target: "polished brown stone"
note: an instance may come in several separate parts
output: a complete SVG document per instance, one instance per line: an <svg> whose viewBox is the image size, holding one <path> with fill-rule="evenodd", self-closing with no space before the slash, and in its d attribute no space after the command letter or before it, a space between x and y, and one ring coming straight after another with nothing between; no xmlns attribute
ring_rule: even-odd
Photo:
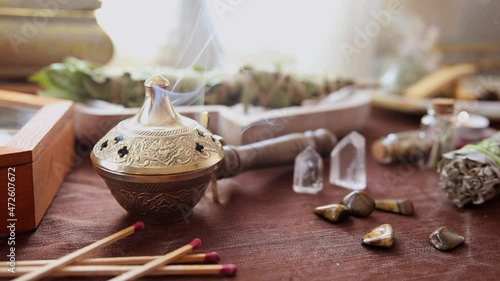
<svg viewBox="0 0 500 281"><path fill-rule="evenodd" d="M389 212L410 216L414 215L414 207L412 201L405 199L383 199L379 200L375 200L375 208L378 210Z"/></svg>
<svg viewBox="0 0 500 281"><path fill-rule="evenodd" d="M444 226L433 231L429 237L429 243L433 246L439 250L444 251L448 251L453 249L459 246L464 243L464 237Z"/></svg>
<svg viewBox="0 0 500 281"><path fill-rule="evenodd" d="M375 203L373 199L366 192L362 191L353 191L343 198L342 203L349 208L354 216L362 217L366 217L370 215L374 211L375 207Z"/></svg>
<svg viewBox="0 0 500 281"><path fill-rule="evenodd" d="M332 205L327 205L318 207L314 209L314 213L319 216L329 221L334 223L338 223L342 222L346 220L350 217L351 213L351 211L345 205L339 204L330 204Z"/></svg>
<svg viewBox="0 0 500 281"><path fill-rule="evenodd" d="M370 232L364 235L362 242L365 245L386 248L392 248L395 242L395 236L394 231L392 225L388 224L384 224L375 228Z"/></svg>

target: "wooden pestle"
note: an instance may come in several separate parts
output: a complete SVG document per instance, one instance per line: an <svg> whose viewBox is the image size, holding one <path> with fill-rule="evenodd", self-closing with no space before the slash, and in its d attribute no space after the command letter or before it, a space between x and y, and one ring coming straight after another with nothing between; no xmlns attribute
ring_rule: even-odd
<svg viewBox="0 0 500 281"><path fill-rule="evenodd" d="M309 145L313 147L322 157L328 156L337 142L337 137L325 129L319 129L314 131L308 131L304 133L298 133L290 134L275 138L241 146L224 146L224 151L225 155L220 168L217 173L217 179L233 177L244 171L252 169L273 166L293 164L296 156L301 152Z"/></svg>

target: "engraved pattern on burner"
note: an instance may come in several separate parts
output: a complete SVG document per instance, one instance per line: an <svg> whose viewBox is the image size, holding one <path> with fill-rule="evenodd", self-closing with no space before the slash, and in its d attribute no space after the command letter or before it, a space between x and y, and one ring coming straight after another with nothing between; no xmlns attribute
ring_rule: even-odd
<svg viewBox="0 0 500 281"><path fill-rule="evenodd" d="M121 206L129 212L133 214L157 218L181 216L189 215L191 210L203 196L208 185L208 181L202 181L194 186L183 184L179 182L155 184L140 184L140 187L133 183L125 183L110 179L106 180L111 192Z"/></svg>
<svg viewBox="0 0 500 281"><path fill-rule="evenodd" d="M195 131L191 131L181 135L171 138L152 138L135 136L130 138L125 134L123 140L119 141L113 141L117 137L123 133L114 128L104 137L100 141L94 148L94 153L98 158L125 165L132 167L143 168L156 168L188 165L210 159L212 156L217 155L220 150L221 145L219 141L215 141L211 138L211 134L205 131L203 137ZM127 147L128 153L120 158L118 151L124 147ZM196 150L198 144L203 146L203 151ZM103 145L106 141L107 145Z"/></svg>
<svg viewBox="0 0 500 281"><path fill-rule="evenodd" d="M140 128L142 127L138 127L138 129L134 129L133 127L129 128L126 128L123 123L119 123L115 129L119 130L120 131L126 131L131 134L135 136L151 137L168 137L175 136L175 135L188 133L193 130L197 128L196 123L193 121L189 126L174 130L158 130L154 131L150 130L144 130Z"/></svg>

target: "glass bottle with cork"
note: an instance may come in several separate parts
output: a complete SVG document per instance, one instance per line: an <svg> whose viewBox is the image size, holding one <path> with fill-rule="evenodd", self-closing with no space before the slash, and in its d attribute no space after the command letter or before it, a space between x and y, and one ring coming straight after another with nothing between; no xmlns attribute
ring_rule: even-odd
<svg viewBox="0 0 500 281"><path fill-rule="evenodd" d="M454 134L456 119L454 111L455 105L455 101L452 99L446 99L441 98L437 99L433 99L431 108L427 113L432 116L432 121L428 126L426 135L430 139L432 147L426 164L426 168L435 170L442 154L454 149Z"/></svg>
<svg viewBox="0 0 500 281"><path fill-rule="evenodd" d="M375 141L372 145L371 148L372 155L376 161L382 164L403 163L408 163L416 165L420 167L425 166L431 147L431 143L427 136L425 131L421 130L415 130L411 131L408 131L396 133L392 133Z"/></svg>

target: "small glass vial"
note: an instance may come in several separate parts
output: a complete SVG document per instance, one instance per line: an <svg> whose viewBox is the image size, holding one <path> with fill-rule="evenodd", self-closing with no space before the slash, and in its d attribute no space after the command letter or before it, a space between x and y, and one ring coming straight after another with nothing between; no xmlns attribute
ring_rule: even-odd
<svg viewBox="0 0 500 281"><path fill-rule="evenodd" d="M418 165L419 166L424 166L432 146L430 141L427 137L425 132L418 130L413 131L409 131L397 133L392 133L374 142L371 147L372 155L378 162L384 164L401 163L406 162Z"/></svg>
<svg viewBox="0 0 500 281"><path fill-rule="evenodd" d="M293 184L293 188L295 192L300 193L315 194L319 192L323 189L323 164L321 156L309 145L305 150L300 153L295 159L294 175Z"/></svg>
<svg viewBox="0 0 500 281"><path fill-rule="evenodd" d="M454 135L455 129L456 117L454 113L454 100L450 99L434 99L432 102L432 110L429 110L429 115L433 116L433 122L430 123L427 129L427 135L431 142L431 149L426 166L429 169L435 170L442 154L454 149L455 145Z"/></svg>

